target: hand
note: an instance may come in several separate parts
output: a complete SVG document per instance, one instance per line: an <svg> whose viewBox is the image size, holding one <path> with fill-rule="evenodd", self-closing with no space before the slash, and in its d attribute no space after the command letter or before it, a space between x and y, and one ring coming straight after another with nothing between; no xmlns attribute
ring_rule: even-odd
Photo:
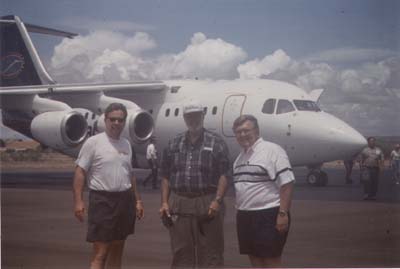
<svg viewBox="0 0 400 269"><path fill-rule="evenodd" d="M138 200L136 203L136 215L138 220L142 219L144 216L144 209L143 204L141 200Z"/></svg>
<svg viewBox="0 0 400 269"><path fill-rule="evenodd" d="M283 233L287 231L288 231L289 225L289 219L287 214L283 216L282 216L278 214L277 219L276 230L277 228L278 232Z"/></svg>
<svg viewBox="0 0 400 269"><path fill-rule="evenodd" d="M85 221L84 220L85 209L83 201L76 201L75 203L74 214L77 219L81 222Z"/></svg>
<svg viewBox="0 0 400 269"><path fill-rule="evenodd" d="M213 200L210 204L208 211L208 214L209 218L213 218L217 215L220 208L220 204L215 200Z"/></svg>
<svg viewBox="0 0 400 269"><path fill-rule="evenodd" d="M160 217L161 217L165 214L166 216L171 217L171 216L168 203L162 203L161 207L159 211Z"/></svg>

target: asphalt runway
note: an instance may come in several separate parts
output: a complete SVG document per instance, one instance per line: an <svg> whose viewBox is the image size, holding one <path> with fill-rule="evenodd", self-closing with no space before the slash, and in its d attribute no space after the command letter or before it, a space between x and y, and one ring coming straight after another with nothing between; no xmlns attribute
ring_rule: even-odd
<svg viewBox="0 0 400 269"><path fill-rule="evenodd" d="M359 182L357 169L353 174L354 185L344 185L344 170L340 168L325 168L330 178L327 187L309 187L305 181L306 169L295 169L296 181L294 197L292 205L292 225L283 255L284 267L400 267L400 187L391 183L389 171L385 171L381 179L377 201L362 201L362 187ZM91 246L85 242L86 225L79 223L73 218L71 185L73 172L27 172L13 171L1 174L1 235L1 268L88 268ZM160 195L158 190L144 189L139 183L145 208L145 218L137 222L135 234L127 239L122 268L168 268L171 261L171 257L168 233L159 220L158 211L160 203ZM238 254L235 221L234 196L231 188L225 200L227 209L225 220L225 268L244 268L250 265L247 257ZM148 171L138 171L139 182L143 179Z"/></svg>

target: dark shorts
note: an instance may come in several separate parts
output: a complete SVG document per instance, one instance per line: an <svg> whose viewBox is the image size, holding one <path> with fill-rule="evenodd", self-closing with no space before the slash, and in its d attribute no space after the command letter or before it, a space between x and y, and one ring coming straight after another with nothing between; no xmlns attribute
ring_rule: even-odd
<svg viewBox="0 0 400 269"><path fill-rule="evenodd" d="M88 227L87 240L89 242L97 242L95 241L108 242L118 240L125 240L128 235L134 233L136 214L135 197L133 191L129 190L122 192L117 192L95 191L91 190L89 193Z"/></svg>
<svg viewBox="0 0 400 269"><path fill-rule="evenodd" d="M240 254L252 255L253 256L265 258L281 256L283 248L286 242L288 232L280 233L276 230L276 220L279 209L279 207L275 208L251 211L245 211L237 210L237 230ZM290 214L289 216L289 227L290 225Z"/></svg>

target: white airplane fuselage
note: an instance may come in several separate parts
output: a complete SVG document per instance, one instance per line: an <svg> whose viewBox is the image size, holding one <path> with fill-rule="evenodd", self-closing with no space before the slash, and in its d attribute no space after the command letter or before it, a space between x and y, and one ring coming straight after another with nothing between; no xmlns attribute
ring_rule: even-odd
<svg viewBox="0 0 400 269"><path fill-rule="evenodd" d="M299 166L323 163L329 161L349 158L361 150L366 144L365 138L346 123L323 111L303 111L295 110L290 112L277 114L276 107L274 113L268 114L262 112L263 105L267 99L285 100L292 102L296 100L310 100L309 95L299 88L290 84L271 80L202 81L164 81L172 90L166 91L163 101L156 97L141 98L135 94L130 97L143 108L152 112L155 123L155 133L158 148L162 149L167 145L168 141L178 133L186 131L186 127L182 115L182 107L184 103L193 100L197 100L207 108L204 124L205 128L220 134L225 140L230 150L231 158L236 157L240 150L232 130L233 121L242 114L252 114L258 119L261 135L264 139L281 145L287 152L293 166ZM128 95L117 97L127 99ZM143 151L144 147L140 147L139 152Z"/></svg>

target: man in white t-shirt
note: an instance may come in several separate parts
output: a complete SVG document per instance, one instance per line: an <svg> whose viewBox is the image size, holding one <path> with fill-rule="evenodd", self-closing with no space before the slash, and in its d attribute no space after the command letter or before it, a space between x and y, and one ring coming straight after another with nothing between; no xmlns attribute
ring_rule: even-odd
<svg viewBox="0 0 400 269"><path fill-rule="evenodd" d="M77 159L73 185L74 201L74 211L76 218L82 223L84 219L85 209L83 198L84 181L88 180L89 193L88 224L87 241L93 243L93 254L91 260L91 269L104 268L106 263L110 268L121 268L122 255L125 241L128 235L134 232L135 219L143 217L144 212L142 203L136 187L136 180L132 170L131 161L132 153L131 146L128 140L120 136L125 124L127 113L125 106L119 103L112 103L105 109L105 119L106 131L91 137L83 144Z"/></svg>
<svg viewBox="0 0 400 269"><path fill-rule="evenodd" d="M236 196L237 220L237 230L240 253L247 254L253 267L280 267L282 250L285 244L290 224L290 217L289 210L291 205L294 177L287 154L279 145L265 141L261 138L257 120L253 115L243 115L235 120L233 128L237 141L242 148L242 150L233 165L233 179Z"/></svg>

